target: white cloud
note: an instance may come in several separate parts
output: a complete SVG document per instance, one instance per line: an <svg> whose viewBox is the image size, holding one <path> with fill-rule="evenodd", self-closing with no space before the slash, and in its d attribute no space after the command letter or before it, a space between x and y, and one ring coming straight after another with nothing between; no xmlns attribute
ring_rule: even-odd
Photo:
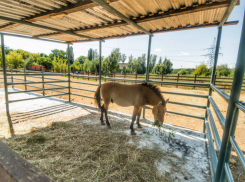
<svg viewBox="0 0 245 182"><path fill-rule="evenodd" d="M182 52L184 51L180 52L180 55L183 55L186 56L191 54L187 52Z"/></svg>
<svg viewBox="0 0 245 182"><path fill-rule="evenodd" d="M157 52L161 52L162 50L163 49L157 48L153 51Z"/></svg>

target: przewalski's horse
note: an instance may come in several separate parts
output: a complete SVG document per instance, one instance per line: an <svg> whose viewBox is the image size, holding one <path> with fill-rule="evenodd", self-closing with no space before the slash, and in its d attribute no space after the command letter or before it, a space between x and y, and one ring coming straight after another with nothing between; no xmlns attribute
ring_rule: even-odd
<svg viewBox="0 0 245 182"><path fill-rule="evenodd" d="M139 85L137 84L132 85L109 82L105 83L98 87L95 93L95 98L96 96L95 102L101 110L101 124L104 124L103 117L103 113L105 113L106 123L109 127L110 125L107 114L110 102L114 102L120 106L126 107L129 106L134 106L131 125L130 126L131 132L135 132L133 126L137 115L137 124L140 129L141 127L139 122L142 109L145 105L149 105L153 106L152 112L157 125L160 126L164 123L164 117L166 110L166 105L170 99L165 100L160 92L159 88L150 84L144 83ZM101 95L104 103L101 107Z"/></svg>

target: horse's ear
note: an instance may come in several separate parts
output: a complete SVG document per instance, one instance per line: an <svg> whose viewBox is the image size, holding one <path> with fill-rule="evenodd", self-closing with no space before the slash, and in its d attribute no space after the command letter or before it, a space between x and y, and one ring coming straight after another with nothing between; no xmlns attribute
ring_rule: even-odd
<svg viewBox="0 0 245 182"><path fill-rule="evenodd" d="M169 101L169 97L165 102L166 105Z"/></svg>
<svg viewBox="0 0 245 182"><path fill-rule="evenodd" d="M162 101L161 102L160 100L159 105L162 105Z"/></svg>

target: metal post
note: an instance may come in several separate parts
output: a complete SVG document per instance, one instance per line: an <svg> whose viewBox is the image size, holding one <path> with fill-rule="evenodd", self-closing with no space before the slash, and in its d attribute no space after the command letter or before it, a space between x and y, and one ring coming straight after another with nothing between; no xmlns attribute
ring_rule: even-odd
<svg viewBox="0 0 245 182"><path fill-rule="evenodd" d="M26 66L24 64L24 82L26 82L26 74L25 76L26 72ZM25 84L25 90L27 90L27 84Z"/></svg>
<svg viewBox="0 0 245 182"><path fill-rule="evenodd" d="M69 98L69 102L71 102L71 98L70 85L70 55L69 42L67 45L68 50L67 51L67 56L68 60L67 58L68 62L68 88Z"/></svg>
<svg viewBox="0 0 245 182"><path fill-rule="evenodd" d="M42 80L43 84L42 85L43 89L45 88L44 85L44 73L43 66L41 67L42 73ZM43 90L43 96L45 96L45 91Z"/></svg>
<svg viewBox="0 0 245 182"><path fill-rule="evenodd" d="M102 45L101 47L101 41L99 41L99 85L101 85L101 62L102 54L101 49Z"/></svg>
<svg viewBox="0 0 245 182"><path fill-rule="evenodd" d="M152 36L149 35L148 49L147 62L146 74L146 78L145 80L147 83L149 76L149 68L150 56L151 46Z"/></svg>
<svg viewBox="0 0 245 182"><path fill-rule="evenodd" d="M2 57L2 64L3 68L4 80L4 86L5 94L6 110L6 114L8 119L9 127L10 132L11 136L14 136L14 131L10 115L9 110L8 92L7 83L6 68L5 52L4 45L4 36L5 35L1 34L1 41Z"/></svg>
<svg viewBox="0 0 245 182"><path fill-rule="evenodd" d="M12 65L10 65L11 74L13 74L12 69ZM11 82L13 82L13 76L11 76ZM12 88L14 88L14 85L12 85Z"/></svg>
<svg viewBox="0 0 245 182"><path fill-rule="evenodd" d="M149 66L150 58L151 50L151 46L152 36L149 35L148 50L147 60L146 75L145 81L146 83L149 79ZM143 117L145 120L145 107L143 107Z"/></svg>
<svg viewBox="0 0 245 182"><path fill-rule="evenodd" d="M218 33L216 45L215 55L213 67L211 78L210 83L213 84L215 79L216 69L217 64L218 60L219 51L221 38L222 31L222 27L219 27L218 29ZM206 110L204 123L203 126L203 134L205 131L205 121L207 118L207 110ZM212 94L212 89L210 86L209 91L209 96L213 95ZM207 103L207 109L210 105L209 99L208 98Z"/></svg>
<svg viewBox="0 0 245 182"><path fill-rule="evenodd" d="M239 101L239 99L242 87L244 74L245 70L245 18L245 11L244 13L243 26L240 40L240 44L238 54L236 66L232 85L232 88L228 105L226 120L222 141L221 147L219 155L217 168L215 177L215 181L225 181L226 176L225 172L222 173L223 168L224 170L225 159L228 159L229 154L230 150L228 147L228 145L230 141L230 134L233 134L237 120L237 115L235 111L236 109L235 103Z"/></svg>

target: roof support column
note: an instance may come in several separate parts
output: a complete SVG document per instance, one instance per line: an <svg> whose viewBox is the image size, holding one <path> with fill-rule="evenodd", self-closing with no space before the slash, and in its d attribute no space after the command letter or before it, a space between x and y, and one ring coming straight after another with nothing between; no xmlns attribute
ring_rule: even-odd
<svg viewBox="0 0 245 182"><path fill-rule="evenodd" d="M151 49L151 45L152 37L153 36L149 35L148 48L147 60L146 75L145 81L146 83L149 79L148 80L149 76L149 65L150 59ZM143 118L145 118L145 107L143 107Z"/></svg>
<svg viewBox="0 0 245 182"><path fill-rule="evenodd" d="M235 103L239 101L239 99L242 87L244 74L245 70L245 11L244 13L243 26L240 40L240 44L238 54L236 66L233 80L230 98L228 105L226 120L222 141L218 162L217 169L215 177L215 182L224 182L226 177L226 176L225 172L221 173L224 169L224 165L229 162L229 159L231 148L229 148L230 144L230 136L235 133L234 132L237 120L237 115Z"/></svg>
<svg viewBox="0 0 245 182"><path fill-rule="evenodd" d="M221 37L222 31L222 27L219 27L218 30L217 40L216 45L215 56L213 66L212 73L211 77L210 84L213 84L215 79L216 69L218 60L219 52ZM209 91L209 96L213 95L212 94L212 89L210 86ZM207 108L209 108L210 104L209 99L207 99ZM203 132L205 132L205 122L204 120L203 128ZM205 115L205 121L207 118L207 109Z"/></svg>
<svg viewBox="0 0 245 182"><path fill-rule="evenodd" d="M4 80L4 86L6 107L6 113L8 121L9 127L10 132L11 136L15 136L14 131L10 115L9 110L8 92L7 83L6 68L5 52L4 40L4 36L5 35L1 34L1 41L2 57L2 64L3 68Z"/></svg>
<svg viewBox="0 0 245 182"><path fill-rule="evenodd" d="M99 85L101 85L101 64L102 54L101 50L102 52L102 43L103 42L99 41Z"/></svg>
<svg viewBox="0 0 245 182"><path fill-rule="evenodd" d="M69 98L69 102L71 102L71 96L70 87L71 89L70 82L70 46L68 42L67 47L67 53L68 61L67 59L68 63L68 88Z"/></svg>

